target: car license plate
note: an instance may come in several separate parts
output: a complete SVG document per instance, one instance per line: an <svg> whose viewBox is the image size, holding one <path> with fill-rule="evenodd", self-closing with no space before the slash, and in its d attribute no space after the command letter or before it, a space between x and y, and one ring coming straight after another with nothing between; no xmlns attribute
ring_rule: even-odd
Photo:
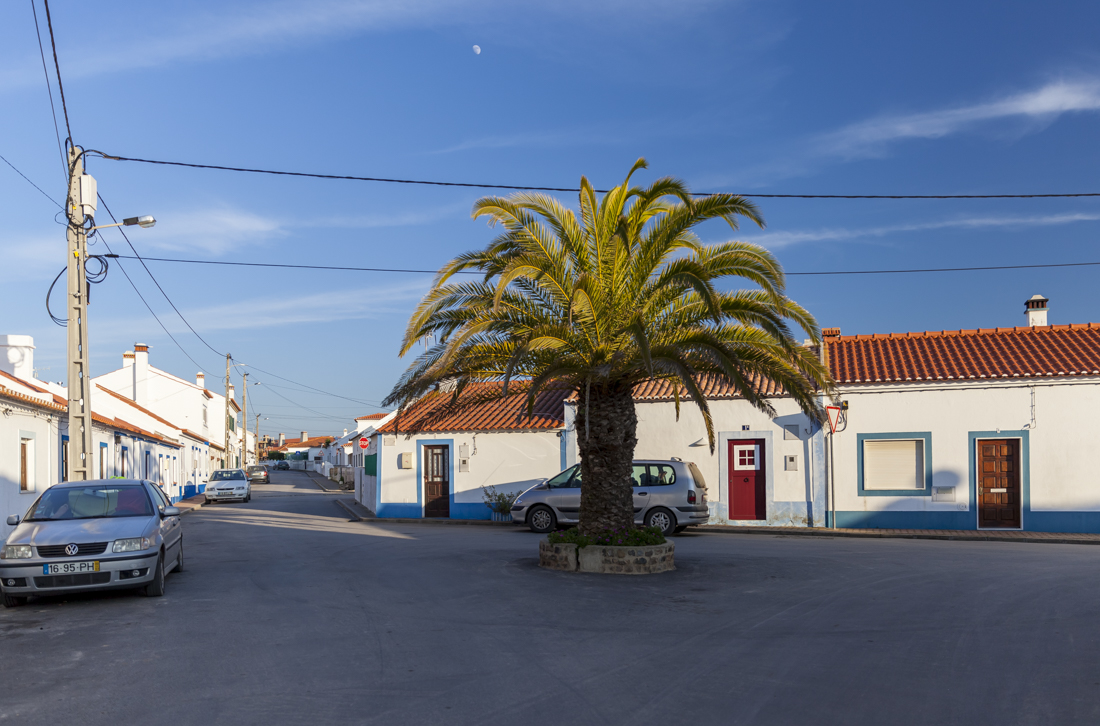
<svg viewBox="0 0 1100 726"><path fill-rule="evenodd" d="M71 574L90 572L96 572L100 571L100 561L84 561L82 562L56 563L43 564L43 573L46 575Z"/></svg>

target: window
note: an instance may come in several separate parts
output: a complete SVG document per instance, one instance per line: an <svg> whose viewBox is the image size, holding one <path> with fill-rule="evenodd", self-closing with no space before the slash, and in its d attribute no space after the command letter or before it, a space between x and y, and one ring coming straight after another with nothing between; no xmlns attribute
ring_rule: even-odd
<svg viewBox="0 0 1100 726"><path fill-rule="evenodd" d="M127 465L127 461L128 447L122 447L121 449L120 462L119 477L126 478Z"/></svg>
<svg viewBox="0 0 1100 726"><path fill-rule="evenodd" d="M671 466L663 464L634 464L632 475L633 487L641 487L664 486L673 484L677 478Z"/></svg>
<svg viewBox="0 0 1100 726"><path fill-rule="evenodd" d="M62 481L67 481L69 477L69 441L68 437L63 437L62 454Z"/></svg>
<svg viewBox="0 0 1100 726"><path fill-rule="evenodd" d="M33 473L34 469L34 449L33 445L34 441L32 438L20 438L20 445L19 459L20 463L20 491L32 491L34 487Z"/></svg>
<svg viewBox="0 0 1100 726"><path fill-rule="evenodd" d="M896 439L894 440L863 440L863 486L864 490L885 491L922 490L925 486L924 440L920 439Z"/></svg>
<svg viewBox="0 0 1100 726"><path fill-rule="evenodd" d="M207 407L204 403L202 413L202 421L204 428L208 426L208 412Z"/></svg>
<svg viewBox="0 0 1100 726"><path fill-rule="evenodd" d="M756 447L741 447L736 449L737 457L737 469L741 470L756 469Z"/></svg>
<svg viewBox="0 0 1100 726"><path fill-rule="evenodd" d="M99 478L104 479L108 478L107 450L107 445L101 443L99 450Z"/></svg>
<svg viewBox="0 0 1100 726"><path fill-rule="evenodd" d="M579 470L579 466L574 466L549 479L547 483L550 488L565 488L569 487L570 481L575 470Z"/></svg>

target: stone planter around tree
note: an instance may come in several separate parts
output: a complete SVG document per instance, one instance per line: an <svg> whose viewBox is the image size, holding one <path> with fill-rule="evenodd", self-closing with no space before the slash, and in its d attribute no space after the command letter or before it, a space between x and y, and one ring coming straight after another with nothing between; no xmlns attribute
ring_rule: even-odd
<svg viewBox="0 0 1100 726"><path fill-rule="evenodd" d="M552 544L546 539L540 541L540 566L549 569L607 574L652 574L674 570L674 545L671 541L658 545L628 546L613 546L591 545L581 548L572 544Z"/></svg>

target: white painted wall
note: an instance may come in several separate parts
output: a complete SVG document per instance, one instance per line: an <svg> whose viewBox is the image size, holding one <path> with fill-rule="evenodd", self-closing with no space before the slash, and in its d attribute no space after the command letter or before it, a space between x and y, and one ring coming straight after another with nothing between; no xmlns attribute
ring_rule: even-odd
<svg viewBox="0 0 1100 726"><path fill-rule="evenodd" d="M422 455L422 444L452 440L453 444L450 454L454 475L452 485L456 505L473 504L482 505L484 487L495 486L498 491L519 492L561 471L561 444L556 432L463 433L422 434L409 438L402 436L392 437L393 446L379 446L380 489L380 503L416 503L421 484L417 479L417 461ZM469 472L460 472L458 457L461 445L469 446ZM412 452L414 465L408 469L398 469L398 455L403 452Z"/></svg>
<svg viewBox="0 0 1100 726"><path fill-rule="evenodd" d="M969 431L1025 430L1029 432L1031 510L1036 511L1100 511L1100 481L1090 465L1095 441L1094 417L1100 405L1100 377L1081 378L1074 380L1058 379L975 382L977 381L841 387L840 397L848 401L847 427L835 435L836 508L840 511L955 511L969 507ZM859 496L857 489L857 434L888 433L895 432L931 432L933 486L955 486L955 502L932 502L929 496ZM1032 420L1032 394L1034 389L1035 416Z"/></svg>
<svg viewBox="0 0 1100 726"><path fill-rule="evenodd" d="M23 516L39 494L58 480L58 474L53 463L57 442L57 414L8 399L0 398L0 539L5 538L15 528L7 526L5 522L8 515L15 514ZM20 491L20 441L22 437L33 438L32 482L26 492Z"/></svg>

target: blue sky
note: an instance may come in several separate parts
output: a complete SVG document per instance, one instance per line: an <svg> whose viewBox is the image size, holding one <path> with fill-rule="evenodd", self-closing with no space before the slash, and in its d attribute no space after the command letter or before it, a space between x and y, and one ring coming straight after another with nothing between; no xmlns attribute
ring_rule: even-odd
<svg viewBox="0 0 1100 726"><path fill-rule="evenodd" d="M641 181L674 174L700 192L964 194L1099 191L1100 4L1080 2L947 3L626 1L536 4L465 0L112 3L95 6L58 0L51 6L72 130L77 144L125 156L354 175L574 187L583 173L600 186L616 184L639 155L651 162ZM154 214L159 225L129 234L142 255L204 259L434 269L453 255L486 244L492 232L468 216L477 190L282 178L91 160L89 169L116 215ZM214 349L300 383L377 404L407 364L395 355L405 322L430 281L427 275L262 270L149 263L168 295ZM774 250L789 271L966 266L1099 261L1100 199L916 201L760 200L768 229L704 227L705 240L754 240ZM1052 323L1100 321L1094 267L927 275L790 278L790 294L827 325L851 334L1023 325L1023 301L1036 292L1050 297ZM41 378L64 379L65 333L50 322L43 303L47 286L64 264L64 229L53 221L56 207L1 163L0 194L5 222L0 238L0 332L34 335ZM29 3L6 3L0 22L0 153L57 200L66 189ZM90 313L93 375L113 369L133 342L149 343L154 364L190 379L197 368L161 330L115 265L95 290ZM374 407L314 393L257 372L249 405L266 417L263 432L337 432ZM185 328L138 264L122 264L189 356L217 377L225 363ZM122 237L107 230L106 242L119 253Z"/></svg>

